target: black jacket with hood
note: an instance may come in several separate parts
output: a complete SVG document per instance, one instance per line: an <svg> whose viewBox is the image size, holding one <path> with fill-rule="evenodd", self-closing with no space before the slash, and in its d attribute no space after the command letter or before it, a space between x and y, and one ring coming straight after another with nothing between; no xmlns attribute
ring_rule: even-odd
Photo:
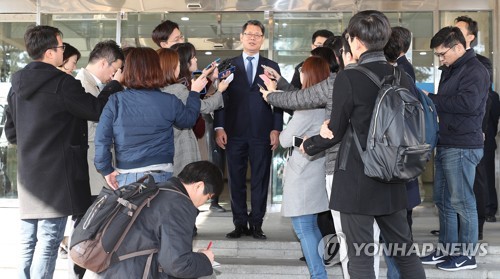
<svg viewBox="0 0 500 279"><path fill-rule="evenodd" d="M5 128L6 137L10 143L17 144L18 186L21 219L42 219L84 214L90 204L90 192L87 159L87 127L86 120L97 121L104 106L111 92L121 91L121 85L115 81L109 83L105 90L96 99L92 94L87 94L78 80L53 66L43 62L30 62L25 68L12 75L12 86L8 95L8 107L6 111L7 118Z"/></svg>

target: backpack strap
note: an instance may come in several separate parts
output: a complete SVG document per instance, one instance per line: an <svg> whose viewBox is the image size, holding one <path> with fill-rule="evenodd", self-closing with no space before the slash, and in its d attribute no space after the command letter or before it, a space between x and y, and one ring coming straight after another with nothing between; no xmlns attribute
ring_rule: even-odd
<svg viewBox="0 0 500 279"><path fill-rule="evenodd" d="M382 86L386 81L384 77L381 81L379 78L374 72L365 67L359 66L355 66L357 67L350 68L350 69L359 71L366 75L366 76L380 88L382 87ZM395 79L394 81L396 85L400 85L401 76L402 74L400 69L396 67L392 67L394 68L393 73L393 75Z"/></svg>
<svg viewBox="0 0 500 279"><path fill-rule="evenodd" d="M158 249L148 249L146 250L145 250L134 252L120 256L118 259L120 261L140 256L149 255L147 259L143 273L143 279L147 279L151 267L153 255L158 252Z"/></svg>
<svg viewBox="0 0 500 279"><path fill-rule="evenodd" d="M359 66L355 66L357 67L350 68L350 69L359 71L365 75L380 88L381 88L383 83L382 82L376 74L372 71L365 67Z"/></svg>

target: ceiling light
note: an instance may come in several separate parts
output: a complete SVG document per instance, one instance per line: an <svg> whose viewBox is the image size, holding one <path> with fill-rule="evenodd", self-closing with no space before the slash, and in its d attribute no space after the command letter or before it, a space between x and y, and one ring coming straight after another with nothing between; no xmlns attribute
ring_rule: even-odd
<svg viewBox="0 0 500 279"><path fill-rule="evenodd" d="M189 21L189 17L181 17L181 20L184 21Z"/></svg>
<svg viewBox="0 0 500 279"><path fill-rule="evenodd" d="M205 55L212 55L212 52L208 51L207 52L206 50Z"/></svg>
<svg viewBox="0 0 500 279"><path fill-rule="evenodd" d="M187 8L192 9L196 9L194 8L200 9L202 8L201 3L187 3Z"/></svg>

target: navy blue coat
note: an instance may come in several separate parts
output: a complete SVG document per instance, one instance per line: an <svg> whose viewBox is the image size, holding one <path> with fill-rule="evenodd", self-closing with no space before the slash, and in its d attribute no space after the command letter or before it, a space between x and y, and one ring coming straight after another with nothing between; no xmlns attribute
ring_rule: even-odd
<svg viewBox="0 0 500 279"><path fill-rule="evenodd" d="M483 148L483 141L482 121L485 114L485 108L490 84L488 71L478 59L473 51L466 51L465 54L449 67L439 67L442 71L441 78L438 90L438 94L429 94L429 96L435 104L439 119L439 135L438 147L468 148Z"/></svg>

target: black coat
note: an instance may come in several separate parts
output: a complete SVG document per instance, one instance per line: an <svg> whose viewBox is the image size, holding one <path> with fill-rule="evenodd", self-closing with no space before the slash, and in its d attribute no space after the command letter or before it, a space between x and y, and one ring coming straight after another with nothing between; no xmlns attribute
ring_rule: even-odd
<svg viewBox="0 0 500 279"><path fill-rule="evenodd" d="M32 62L23 69L14 74L12 80L12 86L8 96L8 108L6 112L7 118L5 128L6 137L10 143L17 144L18 184L20 207L20 214L22 219L32 219L51 218L84 214L90 203L90 192L87 159L87 120L97 121L110 93L101 93L98 98L86 93L80 82L64 72L49 64L41 62Z"/></svg>
<svg viewBox="0 0 500 279"><path fill-rule="evenodd" d="M304 142L304 150L311 155L342 141L339 151L333 181L330 208L344 213L372 215L373 216L390 214L407 207L407 199L406 188L403 183L388 184L372 179L364 174L364 166L353 139L348 140L344 137L352 122L358 134L362 148L365 148L372 113L378 93L378 87L364 74L355 70L346 70L339 72L335 80L333 92L333 107L329 127L333 132L334 136L332 140L322 138L318 135L310 138ZM360 57L359 64L377 74L381 77L392 74L394 70L393 66L387 63L382 52L365 52ZM401 75L401 85L410 89L412 85L407 75ZM345 170L339 170L339 162L347 157Z"/></svg>

